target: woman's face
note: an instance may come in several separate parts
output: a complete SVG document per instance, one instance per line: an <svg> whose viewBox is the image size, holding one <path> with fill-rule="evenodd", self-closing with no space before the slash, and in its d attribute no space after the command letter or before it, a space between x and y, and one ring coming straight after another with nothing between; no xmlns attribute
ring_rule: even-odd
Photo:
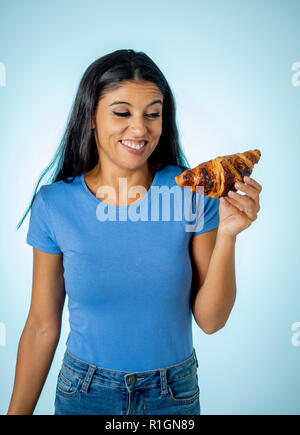
<svg viewBox="0 0 300 435"><path fill-rule="evenodd" d="M162 131L162 111L163 97L158 87L153 82L139 81L124 81L119 88L108 92L99 100L92 126L94 130L100 161L114 164L125 169L135 169L143 166L158 144ZM132 148L141 146L140 149Z"/></svg>

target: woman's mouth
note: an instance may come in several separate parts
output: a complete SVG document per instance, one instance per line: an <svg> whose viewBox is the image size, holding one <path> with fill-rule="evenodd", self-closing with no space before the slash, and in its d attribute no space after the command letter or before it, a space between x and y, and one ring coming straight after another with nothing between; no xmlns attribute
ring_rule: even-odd
<svg viewBox="0 0 300 435"><path fill-rule="evenodd" d="M149 141L139 141L133 140L135 141L129 140L121 140L119 141L124 148L124 149L135 154L142 154L144 151L148 142Z"/></svg>

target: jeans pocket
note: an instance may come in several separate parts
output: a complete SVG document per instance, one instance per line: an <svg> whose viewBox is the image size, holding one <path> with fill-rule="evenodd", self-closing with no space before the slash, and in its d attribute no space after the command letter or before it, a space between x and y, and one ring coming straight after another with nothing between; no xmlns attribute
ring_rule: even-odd
<svg viewBox="0 0 300 435"><path fill-rule="evenodd" d="M76 395L83 380L81 377L72 370L63 365L59 373L57 383L57 390L58 392L66 397L72 397Z"/></svg>
<svg viewBox="0 0 300 435"><path fill-rule="evenodd" d="M174 403L181 405L185 405L192 404L197 400L199 400L200 391L198 381L197 371L194 371L192 374L185 377L180 378L170 382L169 383L168 387L170 400Z"/></svg>

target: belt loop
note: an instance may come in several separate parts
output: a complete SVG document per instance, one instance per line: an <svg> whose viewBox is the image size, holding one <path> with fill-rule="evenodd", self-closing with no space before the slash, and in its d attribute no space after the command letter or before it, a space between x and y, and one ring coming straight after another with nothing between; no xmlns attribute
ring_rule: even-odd
<svg viewBox="0 0 300 435"><path fill-rule="evenodd" d="M85 377L84 381L82 385L81 391L85 393L87 393L92 379L94 373L97 367L89 365L89 367Z"/></svg>
<svg viewBox="0 0 300 435"><path fill-rule="evenodd" d="M161 391L160 395L168 395L167 383L167 379L166 372L167 374L167 369L161 369L160 372L160 377Z"/></svg>

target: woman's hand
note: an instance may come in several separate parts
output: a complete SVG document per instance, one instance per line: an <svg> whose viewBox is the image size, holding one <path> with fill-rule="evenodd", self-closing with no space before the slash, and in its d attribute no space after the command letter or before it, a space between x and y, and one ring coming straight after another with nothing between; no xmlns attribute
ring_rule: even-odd
<svg viewBox="0 0 300 435"><path fill-rule="evenodd" d="M236 192L229 191L227 196L220 198L219 209L219 224L218 233L223 236L228 236L234 238L239 233L250 226L253 221L257 219L257 214L260 210L259 197L262 187L259 183L252 178L248 177L243 177L244 183L236 183L235 188L245 193L245 195L242 195Z"/></svg>

